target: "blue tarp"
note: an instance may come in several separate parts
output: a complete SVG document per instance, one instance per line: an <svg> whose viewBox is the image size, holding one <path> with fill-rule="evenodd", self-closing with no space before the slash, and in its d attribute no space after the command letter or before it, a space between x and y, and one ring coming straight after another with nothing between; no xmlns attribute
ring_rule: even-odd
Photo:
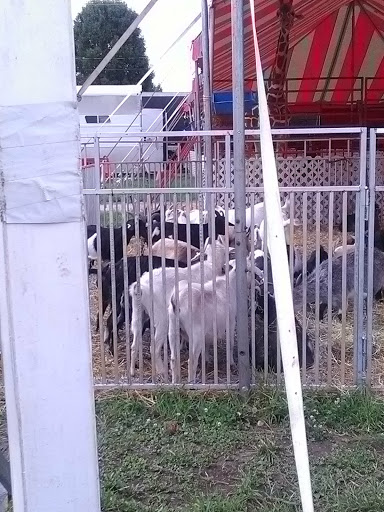
<svg viewBox="0 0 384 512"><path fill-rule="evenodd" d="M232 91L224 92L213 92L213 96L212 105L214 114L219 115L231 115L233 112L233 95ZM245 99L244 104L246 113L250 113L252 109L258 104L257 93L253 92L244 92Z"/></svg>

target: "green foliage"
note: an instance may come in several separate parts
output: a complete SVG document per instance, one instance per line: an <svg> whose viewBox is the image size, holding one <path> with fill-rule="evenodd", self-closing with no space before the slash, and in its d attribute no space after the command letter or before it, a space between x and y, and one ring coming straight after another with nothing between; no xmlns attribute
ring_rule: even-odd
<svg viewBox="0 0 384 512"><path fill-rule="evenodd" d="M74 29L77 81L80 86L135 19L138 14L128 7L122 0L90 0L74 20ZM97 78L93 84L113 85L136 84L149 69L149 62L146 53L146 47L140 29L136 29L116 55ZM158 86L153 85L153 72L143 83L143 91L159 90Z"/></svg>

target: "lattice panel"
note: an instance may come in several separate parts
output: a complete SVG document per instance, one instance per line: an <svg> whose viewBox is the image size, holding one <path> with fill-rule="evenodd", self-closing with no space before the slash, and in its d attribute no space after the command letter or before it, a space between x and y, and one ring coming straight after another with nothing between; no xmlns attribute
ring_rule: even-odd
<svg viewBox="0 0 384 512"><path fill-rule="evenodd" d="M277 157L279 186L284 187L345 186L359 184L359 168L360 162L358 154L349 158L339 157L324 158L320 157ZM261 158L253 157L246 160L246 187L263 187ZM226 178L227 171L224 159L216 161L214 182L216 187L220 187L228 185ZM328 224L329 212L329 192L320 192L320 223ZM307 216L309 224L314 223L316 219L316 193L307 191ZM334 192L334 223L341 222L343 192ZM302 222L303 198L303 191L296 191L295 196L295 215ZM348 193L347 204L349 213L354 212L355 202L355 194ZM263 200L263 192L254 193L255 201ZM253 202L250 193L247 193L247 207ZM233 185L233 159L231 165L231 185ZM229 207L234 208L233 197L231 197ZM384 176L384 158L381 164ZM219 200L224 200L222 193Z"/></svg>
<svg viewBox="0 0 384 512"><path fill-rule="evenodd" d="M376 159L376 186L384 186L384 155L382 152L378 152ZM375 200L378 205L380 209L380 217L381 225L384 226L384 192L376 192Z"/></svg>

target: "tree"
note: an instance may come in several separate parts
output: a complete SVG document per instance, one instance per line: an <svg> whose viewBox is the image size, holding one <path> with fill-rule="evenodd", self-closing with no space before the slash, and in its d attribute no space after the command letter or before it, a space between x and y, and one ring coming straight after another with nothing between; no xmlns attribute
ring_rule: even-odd
<svg viewBox="0 0 384 512"><path fill-rule="evenodd" d="M138 14L131 9L121 0L90 0L77 16L74 22L74 30L76 61L77 85L82 85L86 79L134 20ZM94 82L94 84L111 85L136 84L149 69L149 62L146 53L146 47L140 29L136 29L120 50ZM153 78L153 73L143 82L143 91L149 91L158 90L158 86L154 87Z"/></svg>

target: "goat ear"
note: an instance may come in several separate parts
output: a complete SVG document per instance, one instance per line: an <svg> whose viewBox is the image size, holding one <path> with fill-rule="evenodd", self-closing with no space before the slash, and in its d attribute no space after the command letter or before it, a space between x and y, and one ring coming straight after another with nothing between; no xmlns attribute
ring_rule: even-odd
<svg viewBox="0 0 384 512"><path fill-rule="evenodd" d="M290 200L288 196L287 197L282 207L280 208L283 210L288 210L290 206Z"/></svg>

